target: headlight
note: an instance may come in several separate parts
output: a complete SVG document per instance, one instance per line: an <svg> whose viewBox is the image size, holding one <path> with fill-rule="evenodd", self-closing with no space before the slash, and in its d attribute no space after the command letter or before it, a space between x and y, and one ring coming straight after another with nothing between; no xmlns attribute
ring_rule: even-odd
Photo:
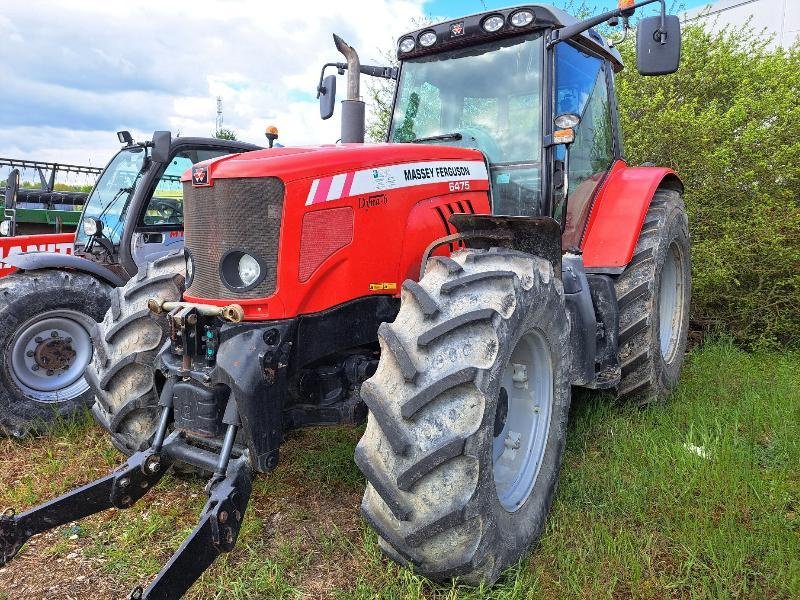
<svg viewBox="0 0 800 600"><path fill-rule="evenodd" d="M560 129L574 128L578 126L581 120L579 115L572 113L565 113L558 115L554 120L554 125Z"/></svg>
<svg viewBox="0 0 800 600"><path fill-rule="evenodd" d="M516 27L522 27L530 24L534 19L534 15L531 11L521 10L511 15L510 20L512 24Z"/></svg>
<svg viewBox="0 0 800 600"><path fill-rule="evenodd" d="M238 271L239 277L245 287L249 287L255 283L259 278L261 274L261 269L257 260L252 256L248 254L243 254L240 258L238 264Z"/></svg>
<svg viewBox="0 0 800 600"><path fill-rule="evenodd" d="M432 46L436 41L437 38L435 32L431 31L427 31L422 33L419 37L419 42L421 46L428 47Z"/></svg>
<svg viewBox="0 0 800 600"><path fill-rule="evenodd" d="M224 284L233 291L240 292L247 291L259 285L266 276L266 270L262 261L257 257L239 250L231 250L223 256L220 265L220 277Z"/></svg>
<svg viewBox="0 0 800 600"><path fill-rule="evenodd" d="M9 236L11 233L11 220L5 220L0 223L0 235L5 236Z"/></svg>
<svg viewBox="0 0 800 600"><path fill-rule="evenodd" d="M186 250L185 254L186 260L186 271L185 284L187 288L190 286L193 279L194 271L194 266L192 256Z"/></svg>
<svg viewBox="0 0 800 600"><path fill-rule="evenodd" d="M503 26L505 22L502 16L498 15L490 16L484 20L482 26L485 31L492 33L500 30Z"/></svg>
<svg viewBox="0 0 800 600"><path fill-rule="evenodd" d="M400 41L399 48L402 53L407 53L413 50L415 46L415 42L413 38L408 37Z"/></svg>
<svg viewBox="0 0 800 600"><path fill-rule="evenodd" d="M102 232L102 228L103 224L99 219L91 218L86 218L83 222L83 230L85 235L89 237L95 236Z"/></svg>

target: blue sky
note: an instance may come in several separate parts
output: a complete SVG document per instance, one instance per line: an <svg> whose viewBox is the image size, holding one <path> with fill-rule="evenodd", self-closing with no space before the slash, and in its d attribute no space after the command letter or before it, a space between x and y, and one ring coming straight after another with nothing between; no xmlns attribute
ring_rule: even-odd
<svg viewBox="0 0 800 600"><path fill-rule="evenodd" d="M138 140L149 138L156 129L170 129L174 134L206 136L213 134L217 95L223 98L224 126L235 130L242 140L265 144L264 127L278 125L284 145L295 145L334 142L339 136L338 111L330 121L320 121L315 92L321 64L342 59L333 47L331 33L337 33L357 48L364 63L380 64L399 36L424 19L454 17L511 5L516 0L349 0L343 4L326 0L304 0L301 12L296 4L253 0L130 0L124 2L89 0L28 0L24 2L4 2L0 17L0 81L4 82L0 102L0 155L69 163L103 165L118 148L115 131L128 128ZM573 12L582 1L555 0L555 4ZM611 0L586 1L598 11L612 5ZM704 3L698 0L681 0L687 9Z"/></svg>
<svg viewBox="0 0 800 600"><path fill-rule="evenodd" d="M503 0L431 0L425 3L426 12L434 16L442 16L456 18L461 15L522 4L524 2L518 2ZM709 4L711 0L680 0L676 2L672 0L667 0L666 5L668 10L673 13ZM609 10L617 5L617 1L609 0L586 0L585 5L594 13L598 13L604 10ZM568 11L572 12L583 3L579 0L551 0L542 4L551 4ZM641 10L654 12L658 9L656 3L651 7L647 7Z"/></svg>

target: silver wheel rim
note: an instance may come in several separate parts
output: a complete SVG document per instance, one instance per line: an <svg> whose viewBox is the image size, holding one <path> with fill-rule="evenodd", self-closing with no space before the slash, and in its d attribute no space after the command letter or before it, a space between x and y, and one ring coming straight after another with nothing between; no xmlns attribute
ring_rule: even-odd
<svg viewBox="0 0 800 600"><path fill-rule="evenodd" d="M531 493L540 470L546 447L552 411L553 395L553 368L548 345L540 332L532 332L522 337L517 344L503 373L493 441L493 478L500 503L509 512L514 512L523 505ZM507 411L502 410L506 401Z"/></svg>
<svg viewBox="0 0 800 600"><path fill-rule="evenodd" d="M659 338L661 354L665 362L671 362L674 357L678 345L684 309L683 287L684 283L684 266L681 253L677 243L673 242L668 249L666 258L661 273L659 292Z"/></svg>
<svg viewBox="0 0 800 600"><path fill-rule="evenodd" d="M10 375L23 394L38 401L52 403L65 401L82 395L89 387L82 374L92 358L92 345L90 331L93 321L88 315L73 310L54 310L45 312L25 322L18 328L10 345Z"/></svg>

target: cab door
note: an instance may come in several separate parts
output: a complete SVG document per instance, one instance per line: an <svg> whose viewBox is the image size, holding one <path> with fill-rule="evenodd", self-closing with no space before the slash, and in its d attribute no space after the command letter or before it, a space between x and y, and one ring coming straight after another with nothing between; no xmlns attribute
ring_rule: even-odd
<svg viewBox="0 0 800 600"><path fill-rule="evenodd" d="M575 129L575 141L569 146L567 211L562 242L563 248L578 247L596 192L617 158L621 155L614 124L611 102L612 71L610 63L570 43L561 43L555 47L555 66L554 117L568 112L580 116L580 123ZM554 180L554 217L561 222L564 218L564 187ZM560 145L555 148L554 158L563 165L566 152L565 146Z"/></svg>

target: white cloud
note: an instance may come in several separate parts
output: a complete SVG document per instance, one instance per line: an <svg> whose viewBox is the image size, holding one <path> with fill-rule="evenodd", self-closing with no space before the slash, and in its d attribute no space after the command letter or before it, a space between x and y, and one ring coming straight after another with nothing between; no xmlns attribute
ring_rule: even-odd
<svg viewBox="0 0 800 600"><path fill-rule="evenodd" d="M138 1L116 2L36 0L24 3L5 3L0 23L4 36L0 74L4 87L0 99L0 155L71 162L103 164L116 147L114 130L129 129L143 139L155 129L169 128L184 135L208 135L213 133L217 95L223 96L224 126L235 130L243 140L264 144L263 129L268 124L278 125L284 145L334 142L339 136L338 114L328 122L320 121L314 94L322 63L343 60L333 46L331 33L339 33L358 50L363 62L381 62L381 55L414 20L422 17L424 0L356 0L345 3L310 0L299 5L251 0Z"/></svg>

